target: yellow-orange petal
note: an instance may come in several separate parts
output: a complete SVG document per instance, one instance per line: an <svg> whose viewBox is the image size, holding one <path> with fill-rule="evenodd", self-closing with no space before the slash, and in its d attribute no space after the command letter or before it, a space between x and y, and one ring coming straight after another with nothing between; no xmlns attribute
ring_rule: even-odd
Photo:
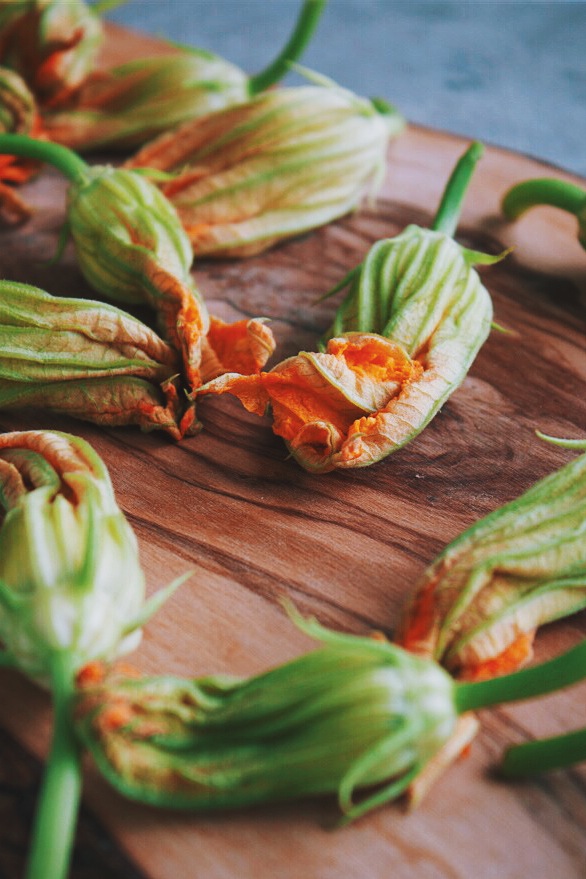
<svg viewBox="0 0 586 879"><path fill-rule="evenodd" d="M246 319L230 323L225 322L217 317L211 317L209 330L203 343L201 369L202 381L205 382L224 373L236 373L247 375L259 372L275 350L275 340L271 330L262 319Z"/></svg>

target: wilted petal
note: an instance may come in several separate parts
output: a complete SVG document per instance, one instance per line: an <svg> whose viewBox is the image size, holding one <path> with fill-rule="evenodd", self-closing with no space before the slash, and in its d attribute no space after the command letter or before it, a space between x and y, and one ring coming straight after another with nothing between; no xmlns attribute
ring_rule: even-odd
<svg viewBox="0 0 586 879"><path fill-rule="evenodd" d="M200 369L203 383L225 373L237 372L243 375L249 375L259 372L275 350L275 339L270 329L262 319L248 319L227 323L218 318L211 316L210 321L210 328L203 342L202 361Z"/></svg>

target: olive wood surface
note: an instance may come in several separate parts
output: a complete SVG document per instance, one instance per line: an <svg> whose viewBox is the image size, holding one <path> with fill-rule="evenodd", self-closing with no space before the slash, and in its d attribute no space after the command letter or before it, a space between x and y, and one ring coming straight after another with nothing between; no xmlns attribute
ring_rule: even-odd
<svg viewBox="0 0 586 879"><path fill-rule="evenodd" d="M576 454L538 441L534 430L578 438L586 435L586 254L577 243L575 219L552 208L537 208L512 225L499 216L499 200L510 184L536 175L585 182L531 158L488 145L468 191L457 238L469 246L494 253L515 248L499 265L479 270L494 300L495 320L512 333L492 332L463 384L419 437L389 458L367 469L316 476L303 472L272 433L269 420L250 415L232 398L205 399L198 408L204 427L199 435L176 444L160 433L143 434L134 429L104 429L44 413L0 413L0 429L56 428L81 435L92 444L109 468L120 505L138 535L150 591L188 570L193 576L146 627L143 643L131 661L146 673L249 675L292 658L314 645L288 621L280 603L284 596L328 626L358 633L391 632L418 576L444 546L472 522L519 494ZM390 805L341 830L332 830L337 813L333 797L217 814L182 814L142 807L123 800L87 765L84 808L72 877L145 875L149 879L297 879L303 875L312 879L493 879L583 878L586 849L586 770L582 767L523 782L505 783L493 772L506 745L586 725L586 683L547 698L481 712L482 729L469 754L443 776L416 811L407 814L401 804ZM226 319L263 315L271 319L279 359L314 345L331 318L337 300L317 300L363 257L374 240L396 234L408 223L429 223L449 172L468 142L450 134L411 126L390 146L387 177L377 200L338 222L243 261L198 261L193 271L212 312ZM47 753L51 721L49 697L17 674L2 670L0 712L3 814L24 816L0 832L0 875L20 876L38 763ZM82 279L70 248L58 264L50 264L64 216L64 180L48 168L23 193L36 212L28 225L1 233L0 268L4 278L36 284L55 294L94 295ZM575 643L586 632L586 614L579 614L539 632L535 658L544 659ZM111 26L104 63L161 50L157 41ZM94 874L86 871L101 853L104 867Z"/></svg>

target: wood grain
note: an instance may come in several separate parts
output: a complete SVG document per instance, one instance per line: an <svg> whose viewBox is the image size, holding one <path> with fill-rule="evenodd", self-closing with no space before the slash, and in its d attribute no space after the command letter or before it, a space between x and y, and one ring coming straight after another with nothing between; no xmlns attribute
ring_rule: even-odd
<svg viewBox="0 0 586 879"><path fill-rule="evenodd" d="M425 565L463 529L571 458L572 453L538 442L534 429L577 438L586 433L586 255L577 243L574 219L552 209L537 209L514 225L501 221L498 202L509 185L521 179L548 174L585 183L535 160L489 145L470 188L457 237L467 245L495 253L514 246L506 261L481 271L495 304L495 319L513 334L492 333L463 384L425 431L407 447L377 465L359 471L313 476L299 469L265 420L247 414L234 399L207 399L200 405L203 433L181 443L129 429L106 430L42 413L0 413L0 429L59 428L90 440L110 469L120 505L138 534L150 590L189 569L193 577L149 625L134 661L146 672L251 674L299 654L312 644L286 620L279 602L284 595L328 625L363 634L374 627L391 634L406 596ZM483 728L468 758L452 768L415 813L406 815L399 804L384 809L339 832L330 830L336 804L328 798L284 806L193 817L143 808L121 800L87 767L86 805L148 879L253 879L313 877L320 879L461 879L582 878L586 851L586 771L583 767L522 783L503 783L492 772L506 744L586 725L586 683L543 700L482 713ZM452 135L411 126L390 148L387 178L377 201L347 218L246 261L200 261L193 270L212 312L226 319L262 315L271 319L280 358L312 347L331 318L336 301L316 302L381 237L392 236L410 222L427 224L434 212L446 178L467 142ZM65 183L49 170L25 189L36 216L26 227L2 233L1 268L3 277L40 285L54 294L93 295L82 279L70 249L58 265L49 265L63 217ZM50 717L47 697L14 673L1 671L0 728L39 759L46 755ZM540 632L536 656L550 657L586 634L585 613ZM144 52L160 45L112 28L107 60ZM9 760L13 742L0 737L0 753Z"/></svg>

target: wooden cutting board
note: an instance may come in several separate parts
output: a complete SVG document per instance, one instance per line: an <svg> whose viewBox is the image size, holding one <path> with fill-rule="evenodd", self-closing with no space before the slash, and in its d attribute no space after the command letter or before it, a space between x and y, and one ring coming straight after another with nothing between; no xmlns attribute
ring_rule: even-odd
<svg viewBox="0 0 586 879"><path fill-rule="evenodd" d="M538 208L513 225L499 217L499 200L508 187L522 178L547 175L586 183L525 156L488 145L469 190L458 238L471 247L495 253L512 246L515 250L500 265L480 270L494 300L495 319L514 335L491 334L462 386L420 437L385 461L360 471L311 476L294 463L266 420L246 414L235 399L207 399L200 407L203 433L176 445L165 436L126 429L103 429L42 413L0 413L0 429L57 428L81 435L91 443L109 467L120 505L137 533L151 591L189 569L193 577L147 627L134 663L147 673L250 675L296 656L314 645L286 619L279 601L285 596L326 625L361 634L375 628L391 634L406 597L424 568L459 532L573 457L573 453L537 441L534 429L573 438L586 435L586 253L578 246L574 219L553 209ZM141 808L120 798L87 766L85 806L72 877L104 876L203 879L413 879L538 879L583 877L586 854L586 769L580 768L521 783L503 783L492 772L507 744L586 725L586 683L546 699L481 713L483 728L468 757L450 769L416 812L406 815L400 804L389 806L340 831L328 830L337 812L331 797L276 807L194 816ZM200 261L193 270L212 312L226 319L263 315L271 319L280 359L301 349L313 349L336 304L318 298L361 259L375 239L395 235L408 223L429 223L448 175L467 142L449 134L410 126L390 147L387 177L377 202L347 218L246 261ZM0 866L7 877L21 875L39 760L47 753L51 710L46 696L15 673L1 672L0 718L4 813L22 818L0 832ZM27 227L1 233L0 272L6 278L37 284L55 294L93 295L80 276L71 250L58 265L49 265L64 216L64 180L48 169L24 193L36 212ZM538 638L537 657L542 660L566 648L586 633L585 613L543 629ZM162 50L157 42L111 27L106 62Z"/></svg>

